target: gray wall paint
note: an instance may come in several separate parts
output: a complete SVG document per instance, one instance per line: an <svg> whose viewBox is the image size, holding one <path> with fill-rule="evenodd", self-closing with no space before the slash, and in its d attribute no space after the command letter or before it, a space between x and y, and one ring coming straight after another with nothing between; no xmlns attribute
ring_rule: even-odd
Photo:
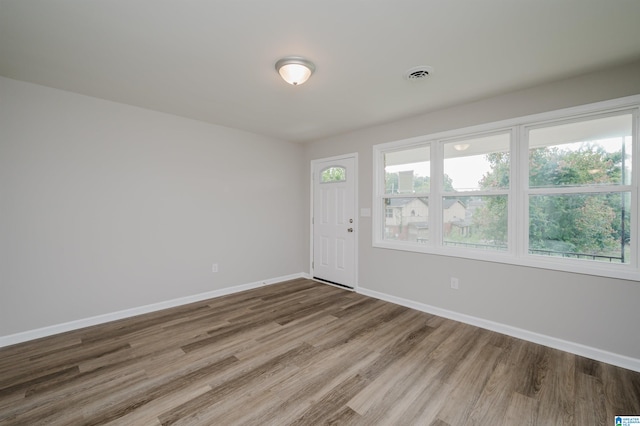
<svg viewBox="0 0 640 426"><path fill-rule="evenodd" d="M630 357L640 359L640 311L637 307L640 300L640 282L636 282L448 257L373 248L371 218L359 218L359 283L361 287L460 313ZM626 96L640 94L640 61L602 71L551 83L370 128L315 142L306 146L307 165L310 160L353 152L359 153L359 207L372 207L372 145L453 129ZM460 278L460 290L454 291L449 288L450 275ZM435 77L424 84L437 84Z"/></svg>
<svg viewBox="0 0 640 426"><path fill-rule="evenodd" d="M307 248L300 233L309 217L303 197L308 185L302 147L252 134L0 77L0 336L21 332L247 283L301 272L308 268ZM212 262L219 262L220 273L211 273Z"/></svg>

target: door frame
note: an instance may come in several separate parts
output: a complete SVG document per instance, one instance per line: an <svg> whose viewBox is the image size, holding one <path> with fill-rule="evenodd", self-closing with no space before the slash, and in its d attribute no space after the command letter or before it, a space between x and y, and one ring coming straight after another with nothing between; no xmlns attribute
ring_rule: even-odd
<svg viewBox="0 0 640 426"><path fill-rule="evenodd" d="M359 224L358 169L358 152L311 160L310 165L310 207L309 214L310 236L310 252L309 267L311 279L314 279L314 225L313 221L314 215L314 192L315 188L314 179L314 175L317 162L318 163L352 158L354 162L354 169L352 173L354 178L354 217L356 234L354 237L354 262L353 266L354 270L354 284L353 291L357 291L358 287L359 232L360 229ZM349 288L340 286L335 286L337 287L349 290ZM317 281L331 285L333 284L324 281Z"/></svg>

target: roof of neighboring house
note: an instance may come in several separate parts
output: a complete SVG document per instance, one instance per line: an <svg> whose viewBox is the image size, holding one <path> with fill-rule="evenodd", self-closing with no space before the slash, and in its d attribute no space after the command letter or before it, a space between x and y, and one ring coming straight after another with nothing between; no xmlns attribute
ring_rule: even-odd
<svg viewBox="0 0 640 426"><path fill-rule="evenodd" d="M468 220L464 219L457 219L450 222L453 226L464 228L465 227L470 227L472 224L472 222Z"/></svg>
<svg viewBox="0 0 640 426"><path fill-rule="evenodd" d="M387 207L402 207L406 205L415 200L419 200L420 201L428 207L428 203L422 198L390 198Z"/></svg>
<svg viewBox="0 0 640 426"><path fill-rule="evenodd" d="M464 208L466 208L465 204L459 200L458 199L446 198L444 199L443 205L444 209L448 209L452 207L454 204L458 203Z"/></svg>
<svg viewBox="0 0 640 426"><path fill-rule="evenodd" d="M428 207L428 202L423 198L390 198L387 207L402 207L406 205L415 200L419 200ZM460 200L448 198L444 200L443 205L444 209L448 209L457 203L461 205L464 209L466 206Z"/></svg>
<svg viewBox="0 0 640 426"><path fill-rule="evenodd" d="M426 229L430 228L429 227L429 223L424 221L420 222L410 222L408 225L409 228Z"/></svg>

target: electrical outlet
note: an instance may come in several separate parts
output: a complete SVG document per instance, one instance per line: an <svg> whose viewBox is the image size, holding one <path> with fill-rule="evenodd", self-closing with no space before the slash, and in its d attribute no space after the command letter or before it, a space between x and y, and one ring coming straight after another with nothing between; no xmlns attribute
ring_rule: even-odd
<svg viewBox="0 0 640 426"><path fill-rule="evenodd" d="M218 272L218 265L217 263L213 263L212 268L212 272Z"/></svg>
<svg viewBox="0 0 640 426"><path fill-rule="evenodd" d="M451 277L450 280L450 285L451 289L459 290L459 279L455 277Z"/></svg>

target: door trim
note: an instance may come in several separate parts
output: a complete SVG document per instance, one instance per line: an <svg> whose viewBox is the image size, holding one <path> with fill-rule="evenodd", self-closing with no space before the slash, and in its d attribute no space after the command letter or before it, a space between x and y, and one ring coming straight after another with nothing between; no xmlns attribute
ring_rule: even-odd
<svg viewBox="0 0 640 426"><path fill-rule="evenodd" d="M309 176L310 182L310 206L309 215L310 235L310 252L309 265L310 275L313 280L314 274L314 269L313 265L314 257L314 227L313 223L314 207L314 174L316 163L339 160L350 158L354 159L354 169L353 173L354 179L354 213L356 224L356 234L354 240L354 285L353 290L356 292L359 286L358 281L359 238L360 225L359 224L359 218L358 173L358 152L311 160L310 165L310 172ZM317 280L320 282L330 285L336 285L329 282ZM349 287L341 286L338 288L349 289Z"/></svg>

